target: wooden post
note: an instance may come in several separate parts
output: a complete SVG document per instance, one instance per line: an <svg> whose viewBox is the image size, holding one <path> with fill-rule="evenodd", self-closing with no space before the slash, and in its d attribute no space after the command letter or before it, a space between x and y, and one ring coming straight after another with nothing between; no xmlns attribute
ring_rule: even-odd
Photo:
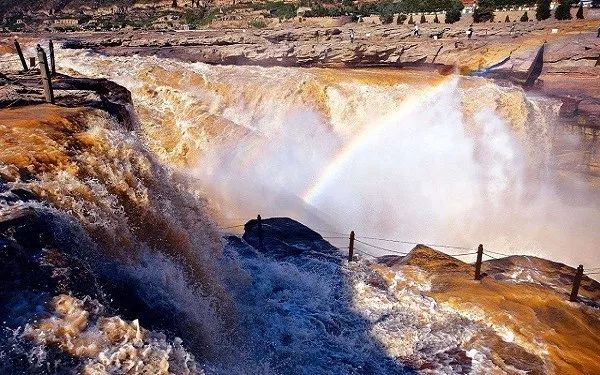
<svg viewBox="0 0 600 375"><path fill-rule="evenodd" d="M574 278L572 290L570 296L570 301L572 302L576 302L577 300L578 292L583 274L583 265L579 265L576 272L575 278Z"/></svg>
<svg viewBox="0 0 600 375"><path fill-rule="evenodd" d="M55 58L54 51L54 46L52 40L50 40L49 43L50 64L50 71L53 76L56 74Z"/></svg>
<svg viewBox="0 0 600 375"><path fill-rule="evenodd" d="M351 231L349 239L349 245L348 262L354 261L353 260L353 255L354 247L355 235L354 231Z"/></svg>
<svg viewBox="0 0 600 375"><path fill-rule="evenodd" d="M15 38L14 42L16 49L23 67L24 72L29 70L27 66L26 61L22 52L20 45L16 39Z"/></svg>
<svg viewBox="0 0 600 375"><path fill-rule="evenodd" d="M36 64L36 62L35 57L29 57L29 66L30 68L34 68Z"/></svg>
<svg viewBox="0 0 600 375"><path fill-rule="evenodd" d="M475 280L480 280L481 278L481 267L483 252L483 246L481 243L478 247L477 254L477 258L475 268Z"/></svg>
<svg viewBox="0 0 600 375"><path fill-rule="evenodd" d="M48 67L47 59L45 51L41 47L40 45L37 45L38 61L40 72L42 77L42 81L44 92L46 102L54 104L54 97L51 80L50 73Z"/></svg>
<svg viewBox="0 0 600 375"><path fill-rule="evenodd" d="M257 232L259 244L259 248L260 250L264 249L263 240L263 232L261 215L258 215L257 218Z"/></svg>

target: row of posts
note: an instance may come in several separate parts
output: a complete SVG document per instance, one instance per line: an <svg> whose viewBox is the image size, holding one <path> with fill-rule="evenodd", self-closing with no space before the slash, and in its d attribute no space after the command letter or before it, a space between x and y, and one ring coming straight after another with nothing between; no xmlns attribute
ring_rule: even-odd
<svg viewBox="0 0 600 375"><path fill-rule="evenodd" d="M574 278L572 289L569 300L572 302L577 302L578 293L584 270L583 265L579 265ZM474 280L481 280L483 276L481 269L483 259L484 249L482 244L478 245L475 267ZM259 214L257 217L257 229L258 245L260 250L264 250L264 244L262 223L262 219ZM354 254L355 232L351 230L349 238L349 243L348 262L354 261Z"/></svg>
<svg viewBox="0 0 600 375"><path fill-rule="evenodd" d="M569 300L572 302L577 302L578 293L581 282L583 275L583 265L579 265L575 275ZM482 244L478 245L475 267L474 280L481 280L483 276L481 272L481 268L483 257L484 250ZM354 261L354 252L355 232L351 230L349 238L349 245L348 262ZM259 217L259 223L260 221L260 215Z"/></svg>
<svg viewBox="0 0 600 375"><path fill-rule="evenodd" d="M54 105L55 101L52 83L52 78L56 73L56 68L53 43L50 39L48 48L50 56L50 64L48 63L48 59L46 53L42 47L38 44L36 49L37 53L38 64L41 75L45 101ZM28 71L35 66L35 57L30 57L30 66L28 66L19 43L16 39L14 42L16 50L22 65L24 71Z"/></svg>

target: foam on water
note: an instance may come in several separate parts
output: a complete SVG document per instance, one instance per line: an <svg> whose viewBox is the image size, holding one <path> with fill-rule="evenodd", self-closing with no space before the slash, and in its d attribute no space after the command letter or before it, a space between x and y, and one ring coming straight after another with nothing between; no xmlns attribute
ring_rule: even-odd
<svg viewBox="0 0 600 375"><path fill-rule="evenodd" d="M437 77L433 74L400 72L384 83L371 78L378 73L309 69L214 66L148 57L104 57L79 51L61 51L63 65L85 75L105 76L130 88L142 123L142 132L150 148L168 164L196 178L196 182L229 223L256 215L296 217L316 228L328 227L345 233L354 230L362 234L420 242L448 243L473 248L480 243L499 252L536 255L574 265L600 263L596 248L600 235L594 228L600 220L597 190L586 175L576 172L589 151L578 145L582 140L578 132L569 133L558 125L556 101L530 96L517 87L503 87L483 78ZM563 177L565 166L558 162L565 142L579 150L581 161L572 163L568 180Z"/></svg>

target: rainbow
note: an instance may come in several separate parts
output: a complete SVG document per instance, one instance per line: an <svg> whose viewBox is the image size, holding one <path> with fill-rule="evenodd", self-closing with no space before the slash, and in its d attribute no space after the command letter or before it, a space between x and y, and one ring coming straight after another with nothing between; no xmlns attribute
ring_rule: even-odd
<svg viewBox="0 0 600 375"><path fill-rule="evenodd" d="M459 77L455 76L449 76L450 78L432 87L430 86L422 90L417 92L402 102L396 112L390 114L373 126L365 126L363 130L359 133L331 159L330 163L323 169L313 184L303 193L302 198L305 203L312 205L313 201L322 191L329 181L338 174L351 158L351 157L374 137L378 135L390 126L395 126L394 119L407 115L419 105L425 103L450 85L457 85Z"/></svg>

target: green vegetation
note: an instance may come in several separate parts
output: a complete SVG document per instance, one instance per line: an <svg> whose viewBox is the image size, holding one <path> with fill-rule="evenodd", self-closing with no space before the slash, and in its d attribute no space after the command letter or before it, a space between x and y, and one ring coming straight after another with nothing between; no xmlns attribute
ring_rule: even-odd
<svg viewBox="0 0 600 375"><path fill-rule="evenodd" d="M435 13L434 23L442 22L437 13L445 12L444 22L450 24L461 20L463 5L461 0L377 0L376 2L359 4L356 0L300 0L296 3L288 3L281 0L269 0L262 2L234 4L230 6L197 8L184 7L185 1L179 1L177 9L166 8L156 11L126 11L122 14L114 14L92 17L77 13L78 7L83 5L95 8L115 5L126 9L137 3L150 2L147 0L0 0L0 19L4 19L2 26L10 30L16 31L39 24L48 17L37 16L35 11L54 9L63 10L71 14L79 14L80 28L92 30L97 29L117 29L125 27L142 28L150 28L166 15L176 15L178 19L172 22L165 20L166 26L180 24L189 25L192 29L207 25L222 12L226 15L233 11L259 10L268 12L267 17L277 18L281 20L295 17L299 6L307 6L312 9L304 16L332 16L351 15L355 21L361 16L379 15L382 23L387 24L394 22L394 15L399 14L396 24L413 24L420 19L421 24L427 22L424 13ZM473 14L473 22L483 22L494 21L494 9L537 4L536 19L543 20L551 17L550 0L480 0ZM555 13L556 19L570 19L570 6L578 0L562 0ZM257 19L251 22L252 27L261 28L266 21ZM581 4L575 16L579 19L583 19L583 9ZM529 17L526 11L519 19L523 22L529 22ZM406 17L407 13L420 14L420 18ZM592 6L600 6L600 0L592 0ZM504 22L511 22L507 15Z"/></svg>
<svg viewBox="0 0 600 375"><path fill-rule="evenodd" d="M550 18L551 14L550 7L550 0L538 0L537 4L536 15L536 19L539 21L544 20Z"/></svg>
<svg viewBox="0 0 600 375"><path fill-rule="evenodd" d="M382 24L390 24L393 22L394 14L392 13L387 12L382 14L379 17Z"/></svg>
<svg viewBox="0 0 600 375"><path fill-rule="evenodd" d="M186 9L182 17L182 18L186 24L190 25L191 28L195 28L199 26L205 25L211 22L214 17L218 12L215 10L208 11L203 8L194 8L192 9Z"/></svg>
<svg viewBox="0 0 600 375"><path fill-rule="evenodd" d="M266 27L266 24L264 20L260 19L255 19L249 22L249 26L253 28L261 29Z"/></svg>
<svg viewBox="0 0 600 375"><path fill-rule="evenodd" d="M357 5L349 0L343 0L340 5L334 5L328 3L326 7L320 3L311 5L311 11L306 13L306 17L317 16L330 16L332 17L349 14L360 15L364 16L374 14L382 16L382 19L389 20L389 15L407 13L425 13L447 11L455 9L462 10L463 6L461 0L404 0L400 1L388 0L384 0L373 3L368 3ZM301 1L299 5L303 6L308 5L308 2Z"/></svg>
<svg viewBox="0 0 600 375"><path fill-rule="evenodd" d="M495 7L497 9L515 7L529 5L527 6L531 6L535 4L535 0L492 0L491 2Z"/></svg>
<svg viewBox="0 0 600 375"><path fill-rule="evenodd" d="M474 22L479 23L484 22L493 21L495 16L494 13L495 7L496 7L493 0L480 0L477 7L473 13L473 18Z"/></svg>
<svg viewBox="0 0 600 375"><path fill-rule="evenodd" d="M293 4L285 3L282 1L268 1L262 5L261 3L262 7L257 9L265 9L269 11L270 15L276 18L283 19L287 19L292 18L296 16L297 7Z"/></svg>
<svg viewBox="0 0 600 375"><path fill-rule="evenodd" d="M462 11L462 4L461 2L461 7L454 7L446 12L445 19L445 23L450 24L457 22L460 20L462 14L461 9Z"/></svg>
<svg viewBox="0 0 600 375"><path fill-rule="evenodd" d="M579 19L584 19L583 8L583 3L580 3L579 6L578 10L576 14L576 18Z"/></svg>
<svg viewBox="0 0 600 375"><path fill-rule="evenodd" d="M457 7L463 8L461 1L457 0L404 0L397 4L399 11L403 11L407 13L415 13L422 12L429 13L434 12L447 11Z"/></svg>
<svg viewBox="0 0 600 375"><path fill-rule="evenodd" d="M570 13L570 9L571 5L570 0L560 0L560 2L558 6L555 11L555 18L558 20L567 20L572 19L572 17Z"/></svg>

